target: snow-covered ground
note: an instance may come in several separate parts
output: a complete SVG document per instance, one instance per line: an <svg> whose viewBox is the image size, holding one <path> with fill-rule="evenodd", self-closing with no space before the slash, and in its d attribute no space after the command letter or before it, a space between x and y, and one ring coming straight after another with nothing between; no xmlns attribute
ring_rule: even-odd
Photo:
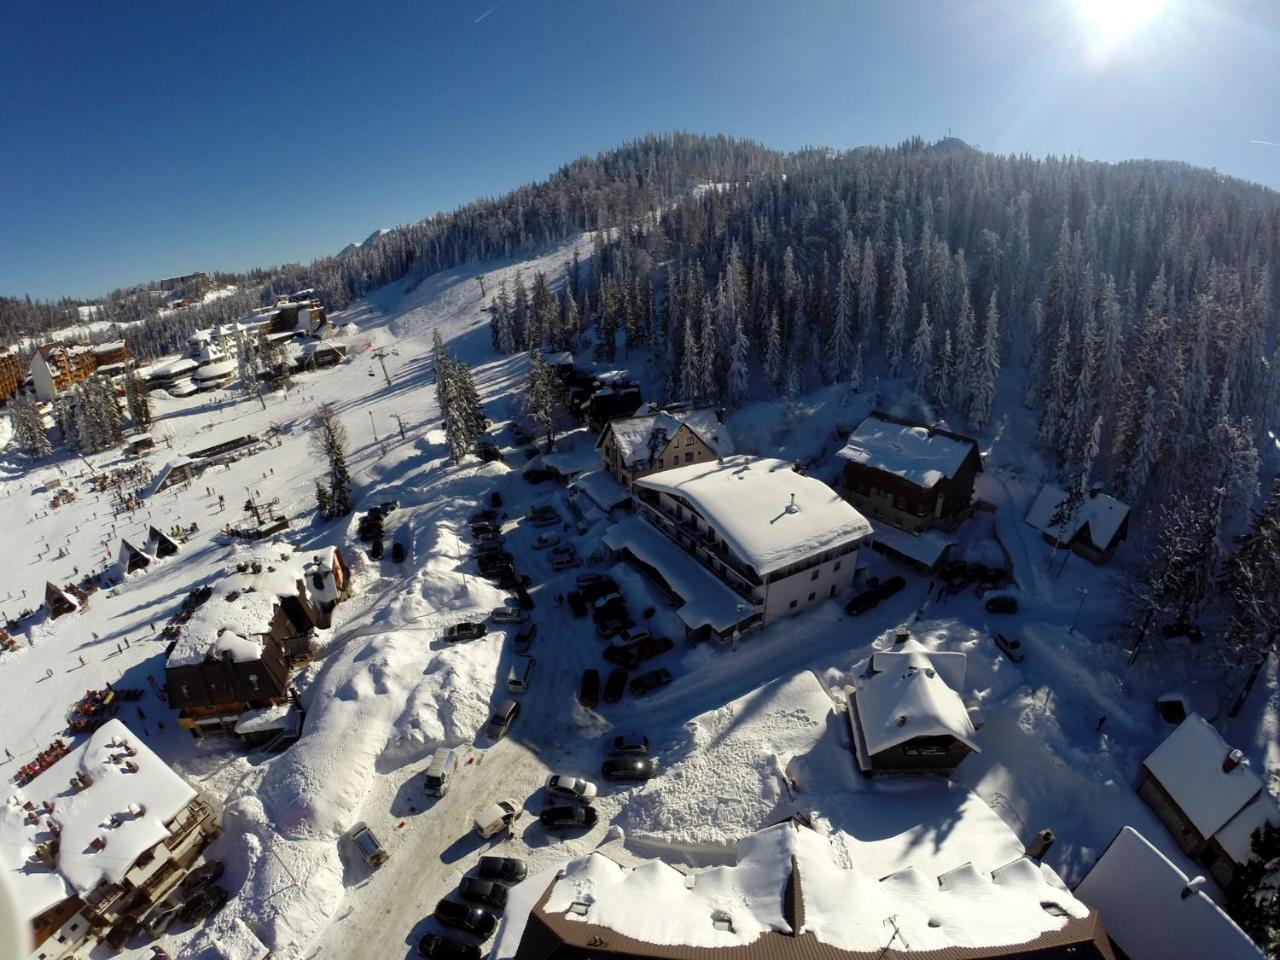
<svg viewBox="0 0 1280 960"><path fill-rule="evenodd" d="M972 592L931 603L929 581L867 551L873 574L903 573L908 588L857 619L832 602L748 636L738 649L678 646L661 659L676 681L649 697L584 711L574 697L584 667L606 668L589 620L576 620L557 600L586 567L555 573L521 517L535 503L567 504L564 487L522 481L520 451L509 451L505 463L449 463L432 381L430 343L434 330L472 367L498 442L507 447L528 360L494 355L484 306L504 279L559 276L575 248L589 255L589 236L530 260L446 271L407 290L403 281L375 292L335 318L351 350L348 364L306 375L262 405L231 390L155 403L161 448L144 459L153 471L184 452L250 433L276 436L274 445L147 500L141 510L118 517L83 481L90 472L123 465L117 457L63 457L33 470L17 454L0 455L0 520L10 560L0 608L9 618L41 602L45 580L62 583L112 562L122 536L143 541L147 526L199 525L182 552L93 599L84 613L24 623L15 652L0 654L4 690L24 708L10 712L0 743L13 753L6 775L65 729L66 709L88 689L111 684L145 689L144 699L121 715L155 752L224 808L224 833L209 853L227 861L228 907L201 929L175 928L161 940L177 957L235 957L218 945L255 936L282 958L406 955L428 925L421 920L483 851L494 847L545 868L604 844L620 859L660 855L695 865L724 862L735 839L795 812L810 814L848 859L881 876L910 863L941 872L969 861L989 870L1014 858L1035 831L1050 826L1059 838L1046 860L1070 883L1080 878L1122 824L1131 824L1193 874L1131 787L1141 759L1168 732L1152 709L1154 697L1195 674L1194 651L1168 646L1127 667L1125 638L1111 635L1120 603L1112 571L1052 552L1022 519L1041 482L1032 424L1012 385L1000 395L978 494L997 507L961 532L967 549L1008 554L1024 612L1012 618L989 614ZM241 555L216 535L252 494L296 518L274 551L340 544L353 562L356 595L338 609L316 660L295 680L308 715L302 739L277 757L249 754L228 741L192 741L152 691L146 677L163 684L164 651L157 632L191 588L214 579ZM856 773L840 692L904 623L925 645L968 654L965 698L976 705L981 751L962 762L954 782L866 781ZM506 696L510 627L477 642L445 648L439 637L445 625L484 613L505 598L467 559L466 517L496 489L505 498L507 547L534 584L537 673L511 737L494 747L476 736L493 706ZM760 402L730 416L739 452L811 461L813 476L836 476L837 428L852 428L872 407L910 414L913 398L876 382L864 393L825 387L790 405ZM368 560L355 537L355 517L325 525L313 522L311 418L319 403L332 403L349 431L357 506L397 498L386 535L409 548L405 564ZM626 729L650 736L663 774L645 786L602 787L599 825L582 836L552 837L535 822L550 770L598 778L603 737ZM1228 735L1276 778L1277 666L1272 662ZM511 837L484 844L468 831L474 807L508 795L528 809ZM428 804L417 779L435 746L460 746L465 759L451 795ZM682 637L677 616L637 573L614 566L633 611L654 607L653 631ZM371 875L340 839L359 819L368 822L392 851L389 863ZM598 557L605 518L588 507L588 533L561 532L586 557ZM1029 655L1020 665L1004 659L990 638L996 629L1021 636ZM53 509L50 494L60 485L77 492L76 501ZM654 372L639 358L633 372L647 380ZM389 385L373 352L384 349Z"/></svg>

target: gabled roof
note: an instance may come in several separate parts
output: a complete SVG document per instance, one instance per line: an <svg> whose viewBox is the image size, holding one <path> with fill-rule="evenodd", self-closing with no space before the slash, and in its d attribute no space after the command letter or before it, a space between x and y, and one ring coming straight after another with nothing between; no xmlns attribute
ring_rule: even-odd
<svg viewBox="0 0 1280 960"><path fill-rule="evenodd" d="M686 425L720 457L734 452L732 438L726 426L718 420L713 409L705 409L666 411L614 420L607 425L605 432L612 431L620 457L628 467L648 462L662 451L681 425ZM603 440L603 432L597 448Z"/></svg>
<svg viewBox="0 0 1280 960"><path fill-rule="evenodd" d="M1039 493L1026 518L1026 522L1034 528L1048 534L1061 543L1070 543L1082 528L1086 528L1086 535L1090 543L1099 550L1107 550L1129 513L1129 506L1101 492L1092 492L1081 504L1074 519L1054 526L1053 521L1055 512L1067 496L1066 492L1051 484L1046 484Z"/></svg>
<svg viewBox="0 0 1280 960"><path fill-rule="evenodd" d="M931 489L942 480L954 477L968 458L978 450L976 441L961 435L923 425L900 420L879 412L873 412L855 429L837 455L846 460L896 476L926 490Z"/></svg>
<svg viewBox="0 0 1280 960"><path fill-rule="evenodd" d="M1075 889L1076 897L1099 910L1106 929L1119 948L1132 960L1262 960L1264 954L1213 900L1199 888L1188 891L1188 877L1134 829L1126 825L1120 830L1095 865Z"/></svg>
<svg viewBox="0 0 1280 960"><path fill-rule="evenodd" d="M977 753L976 733L960 694L942 677L963 674L963 663L957 667L952 655L937 655L926 652L919 644L896 655L876 654L892 668L865 679L851 698L865 742L867 753L873 756L918 737L953 736ZM932 660L938 656L938 665Z"/></svg>
<svg viewBox="0 0 1280 960"><path fill-rule="evenodd" d="M1264 790L1261 779L1247 763L1240 763L1228 772L1222 768L1232 749L1211 725L1197 714L1191 714L1144 760L1144 766L1169 795L1200 834L1206 838L1212 838Z"/></svg>
<svg viewBox="0 0 1280 960"><path fill-rule="evenodd" d="M635 486L682 498L713 526L738 557L762 576L823 551L867 538L872 530L867 520L824 482L796 472L789 462L769 458L734 456L715 462L706 462L650 474L635 481Z"/></svg>

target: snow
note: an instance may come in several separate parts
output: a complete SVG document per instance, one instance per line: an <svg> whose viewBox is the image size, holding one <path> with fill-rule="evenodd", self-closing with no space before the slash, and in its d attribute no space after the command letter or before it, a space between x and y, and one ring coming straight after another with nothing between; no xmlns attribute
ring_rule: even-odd
<svg viewBox="0 0 1280 960"><path fill-rule="evenodd" d="M924 489L931 489L941 480L953 477L974 449L974 445L934 431L925 426L901 424L874 413L864 420L849 436L845 446L837 453L841 458L892 474Z"/></svg>
<svg viewBox="0 0 1280 960"><path fill-rule="evenodd" d="M850 708L857 712L861 734L868 754L873 756L918 737L952 736L977 751L976 733L959 691L944 680L944 669L954 677L956 655L950 655L951 665L935 667L930 655L922 649L909 649L896 654L882 653L876 659L885 665L885 671L866 678L850 696Z"/></svg>
<svg viewBox="0 0 1280 960"><path fill-rule="evenodd" d="M140 856L170 835L165 825L196 796L195 791L120 721L112 719L23 788L14 787L0 811L0 866L8 875L25 917L33 917L74 893L84 895L102 881L118 883ZM51 819L60 826L56 867L48 867L33 860L36 844L54 839L46 824ZM24 803L52 805L38 812L38 824L29 824ZM67 786L74 775L87 776L92 782L78 791ZM97 838L107 842L101 850L90 846ZM136 771L125 768L128 761L136 765Z"/></svg>
<svg viewBox="0 0 1280 960"><path fill-rule="evenodd" d="M608 512L628 502L630 497L626 490L604 470L591 470L580 474L570 485L570 490L579 491L604 511Z"/></svg>
<svg viewBox="0 0 1280 960"><path fill-rule="evenodd" d="M1255 830L1259 830L1267 823L1280 827L1280 806L1274 798L1264 790L1216 833L1215 838L1234 861L1243 864L1252 858L1252 836Z"/></svg>
<svg viewBox="0 0 1280 960"><path fill-rule="evenodd" d="M1097 863L1074 891L1081 900L1099 910L1106 931L1131 960L1203 960L1209 956L1219 960L1262 960L1264 954L1203 890L1197 889L1184 896L1190 878L1133 828L1126 826L1120 830Z"/></svg>
<svg viewBox="0 0 1280 960"><path fill-rule="evenodd" d="M1228 772L1223 770L1223 765L1231 749L1214 728L1196 713L1186 718L1144 762L1144 766L1166 791L1203 837L1211 838L1262 791L1262 781L1248 764L1241 763Z"/></svg>
<svg viewBox="0 0 1280 960"><path fill-rule="evenodd" d="M623 463L629 467L646 463L664 448L682 424L687 426L719 456L730 455L734 450L732 438L727 427L719 422L713 410L705 409L666 411L611 421L608 428L612 431L618 451ZM653 436L660 432L665 439L655 450L651 445Z"/></svg>
<svg viewBox="0 0 1280 960"><path fill-rule="evenodd" d="M1026 517L1026 523L1034 528L1052 536L1061 543L1069 543L1083 526L1088 526L1089 539L1093 546L1101 550L1109 546L1129 512L1129 507L1108 495L1093 491L1081 504L1074 519L1070 523L1064 522L1051 529L1054 513L1067 496L1066 492L1051 484L1046 484L1039 493Z"/></svg>
<svg viewBox="0 0 1280 960"><path fill-rule="evenodd" d="M682 622L691 630L707 625L720 632L728 631L752 611L741 609L749 603L646 521L637 516L629 516L610 526L603 539L604 545L614 551L628 550L640 561L656 569L684 602L676 611Z"/></svg>
<svg viewBox="0 0 1280 960"><path fill-rule="evenodd" d="M866 519L822 481L797 473L788 462L764 457L734 456L715 463L695 464L637 478L635 486L682 498L703 516L741 559L753 567L761 576L834 548L866 538L872 529Z"/></svg>

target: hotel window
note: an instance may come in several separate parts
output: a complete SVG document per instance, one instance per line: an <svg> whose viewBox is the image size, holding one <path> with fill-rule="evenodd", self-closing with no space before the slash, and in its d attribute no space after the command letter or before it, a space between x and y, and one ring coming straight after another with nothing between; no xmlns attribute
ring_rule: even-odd
<svg viewBox="0 0 1280 960"><path fill-rule="evenodd" d="M798 601L796 600L791 600L789 604L789 609L794 609L797 607Z"/></svg>
<svg viewBox="0 0 1280 960"><path fill-rule="evenodd" d="M685 462L689 463L693 462L694 458L694 454L691 452L687 452L685 455Z"/></svg>
<svg viewBox="0 0 1280 960"><path fill-rule="evenodd" d="M837 560L834 564L833 568L833 572L840 570L841 566L841 561Z"/></svg>
<svg viewBox="0 0 1280 960"><path fill-rule="evenodd" d="M695 437L691 435L686 437L685 446L693 446L695 442Z"/></svg>
<svg viewBox="0 0 1280 960"><path fill-rule="evenodd" d="M811 592L808 596L808 601L811 602L815 600L816 596L816 592Z"/></svg>
<svg viewBox="0 0 1280 960"><path fill-rule="evenodd" d="M819 569L814 569L811 575L811 581L816 581L818 578L820 573Z"/></svg>

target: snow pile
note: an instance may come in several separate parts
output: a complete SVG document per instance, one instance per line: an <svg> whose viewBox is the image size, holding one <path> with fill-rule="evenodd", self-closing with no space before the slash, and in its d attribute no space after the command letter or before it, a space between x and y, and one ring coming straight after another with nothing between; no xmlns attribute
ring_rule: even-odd
<svg viewBox="0 0 1280 960"><path fill-rule="evenodd" d="M840 458L897 476L921 488L931 489L941 480L953 477L977 446L973 441L965 441L921 425L903 424L874 413L864 420L850 435L846 444L839 452Z"/></svg>
<svg viewBox="0 0 1280 960"><path fill-rule="evenodd" d="M694 507L739 556L762 576L826 550L868 537L872 529L866 519L823 482L796 472L788 462L774 459L737 456L714 463L695 464L636 479L636 486L683 499Z"/></svg>
<svg viewBox="0 0 1280 960"><path fill-rule="evenodd" d="M729 843L767 823L813 805L817 797L795 791L851 789L852 768L847 750L829 732L837 725L832 700L817 678L808 671L779 680L685 723L680 742L663 750L663 773L630 797L620 816L627 832L682 843Z"/></svg>
<svg viewBox="0 0 1280 960"><path fill-rule="evenodd" d="M195 790L176 774L120 721L110 720L24 788L15 788L0 810L0 868L6 872L26 917L33 917L74 893L85 895L101 882L118 883L142 854L170 836L165 824L180 813L196 795ZM39 844L57 844L54 867L45 865L34 858ZM55 834L48 824L56 823L60 831Z"/></svg>

